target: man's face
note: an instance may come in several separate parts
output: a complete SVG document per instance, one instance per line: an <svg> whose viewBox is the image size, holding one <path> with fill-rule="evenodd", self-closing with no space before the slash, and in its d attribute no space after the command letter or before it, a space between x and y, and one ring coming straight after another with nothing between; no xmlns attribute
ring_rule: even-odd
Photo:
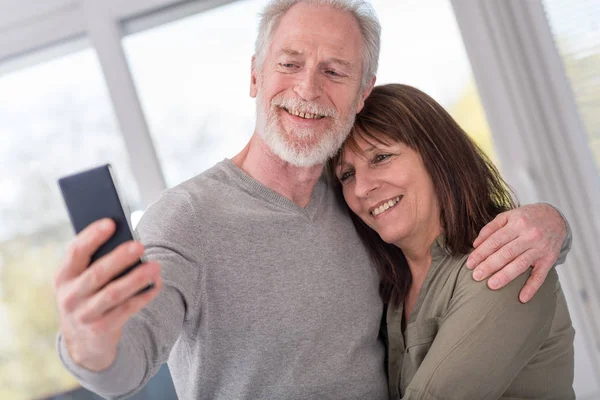
<svg viewBox="0 0 600 400"><path fill-rule="evenodd" d="M257 133L267 144L272 151L283 160L297 166L306 167L322 164L335 153L347 135L372 86L370 85L361 93L363 43L358 24L350 14L341 12L327 6L318 6L301 3L292 7L284 16L273 34L260 72L253 67L251 89L251 97L257 97Z"/></svg>

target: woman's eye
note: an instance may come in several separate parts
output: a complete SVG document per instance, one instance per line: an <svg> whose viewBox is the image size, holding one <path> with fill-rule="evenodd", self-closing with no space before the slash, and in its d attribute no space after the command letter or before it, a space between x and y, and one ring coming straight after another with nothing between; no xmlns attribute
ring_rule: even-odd
<svg viewBox="0 0 600 400"><path fill-rule="evenodd" d="M341 173L338 179L339 179L339 181L343 183L345 182L352 177L353 174L352 171L346 171L342 173Z"/></svg>
<svg viewBox="0 0 600 400"><path fill-rule="evenodd" d="M376 163L381 162L387 159L392 155L388 154L379 154L374 157L373 162Z"/></svg>

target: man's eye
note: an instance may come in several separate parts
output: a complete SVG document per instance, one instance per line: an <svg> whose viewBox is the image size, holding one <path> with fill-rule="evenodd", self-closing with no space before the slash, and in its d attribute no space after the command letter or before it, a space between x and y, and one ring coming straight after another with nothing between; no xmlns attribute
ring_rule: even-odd
<svg viewBox="0 0 600 400"><path fill-rule="evenodd" d="M280 63L281 66L287 69L292 69L296 67L296 64L290 63Z"/></svg>
<svg viewBox="0 0 600 400"><path fill-rule="evenodd" d="M341 75L335 71L333 70L326 70L325 73L331 76L336 77L340 77Z"/></svg>
<svg viewBox="0 0 600 400"><path fill-rule="evenodd" d="M348 180L353 176L353 172L351 171L346 171L342 173L341 173L338 179L342 183L346 182Z"/></svg>

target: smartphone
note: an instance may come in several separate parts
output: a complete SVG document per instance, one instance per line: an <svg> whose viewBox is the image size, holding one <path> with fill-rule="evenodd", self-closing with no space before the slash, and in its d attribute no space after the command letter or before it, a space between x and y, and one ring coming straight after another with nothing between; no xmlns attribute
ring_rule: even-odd
<svg viewBox="0 0 600 400"><path fill-rule="evenodd" d="M58 182L71 222L76 234L79 233L91 223L100 219L109 218L115 222L116 230L112 237L106 242L92 255L90 264L112 251L121 244L134 239L128 216L128 209L124 199L120 194L114 172L110 164L106 164L71 175L60 178ZM118 279L145 261L141 259L113 279ZM152 288L154 284L150 284L147 288L143 289L140 293Z"/></svg>

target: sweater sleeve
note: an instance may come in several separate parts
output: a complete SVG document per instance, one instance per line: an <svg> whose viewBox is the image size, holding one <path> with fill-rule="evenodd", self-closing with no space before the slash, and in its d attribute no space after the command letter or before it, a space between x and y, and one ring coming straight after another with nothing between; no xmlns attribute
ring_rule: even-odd
<svg viewBox="0 0 600 400"><path fill-rule="evenodd" d="M531 301L525 304L518 302L518 294L529 274L524 274L498 291L489 290L485 284L473 281L469 274L461 271L448 311L428 352L405 391L403 399L498 399L508 388L517 375L539 349L549 335L555 311L557 275L555 270L551 270L546 281Z"/></svg>
<svg viewBox="0 0 600 400"><path fill-rule="evenodd" d="M116 359L111 366L101 372L93 372L75 364L68 353L60 334L57 341L59 356L65 366L76 378L82 386L106 398L119 399L128 397L139 391L168 359L171 350L181 334L184 324L193 313L198 314L198 283L200 272L199 248L195 212L187 193L168 191L163 194L159 200L147 209L138 226L136 234L145 247L145 259L159 262L163 281L163 287L160 294L147 306L126 323L118 346Z"/></svg>
<svg viewBox="0 0 600 400"><path fill-rule="evenodd" d="M556 266L563 264L566 260L568 254L571 249L572 245L572 231L569 223L567 219L563 213L556 207L551 204L546 203L555 209L560 215L563 219L565 223L566 227L566 235L561 247L559 255L557 260L554 265Z"/></svg>

